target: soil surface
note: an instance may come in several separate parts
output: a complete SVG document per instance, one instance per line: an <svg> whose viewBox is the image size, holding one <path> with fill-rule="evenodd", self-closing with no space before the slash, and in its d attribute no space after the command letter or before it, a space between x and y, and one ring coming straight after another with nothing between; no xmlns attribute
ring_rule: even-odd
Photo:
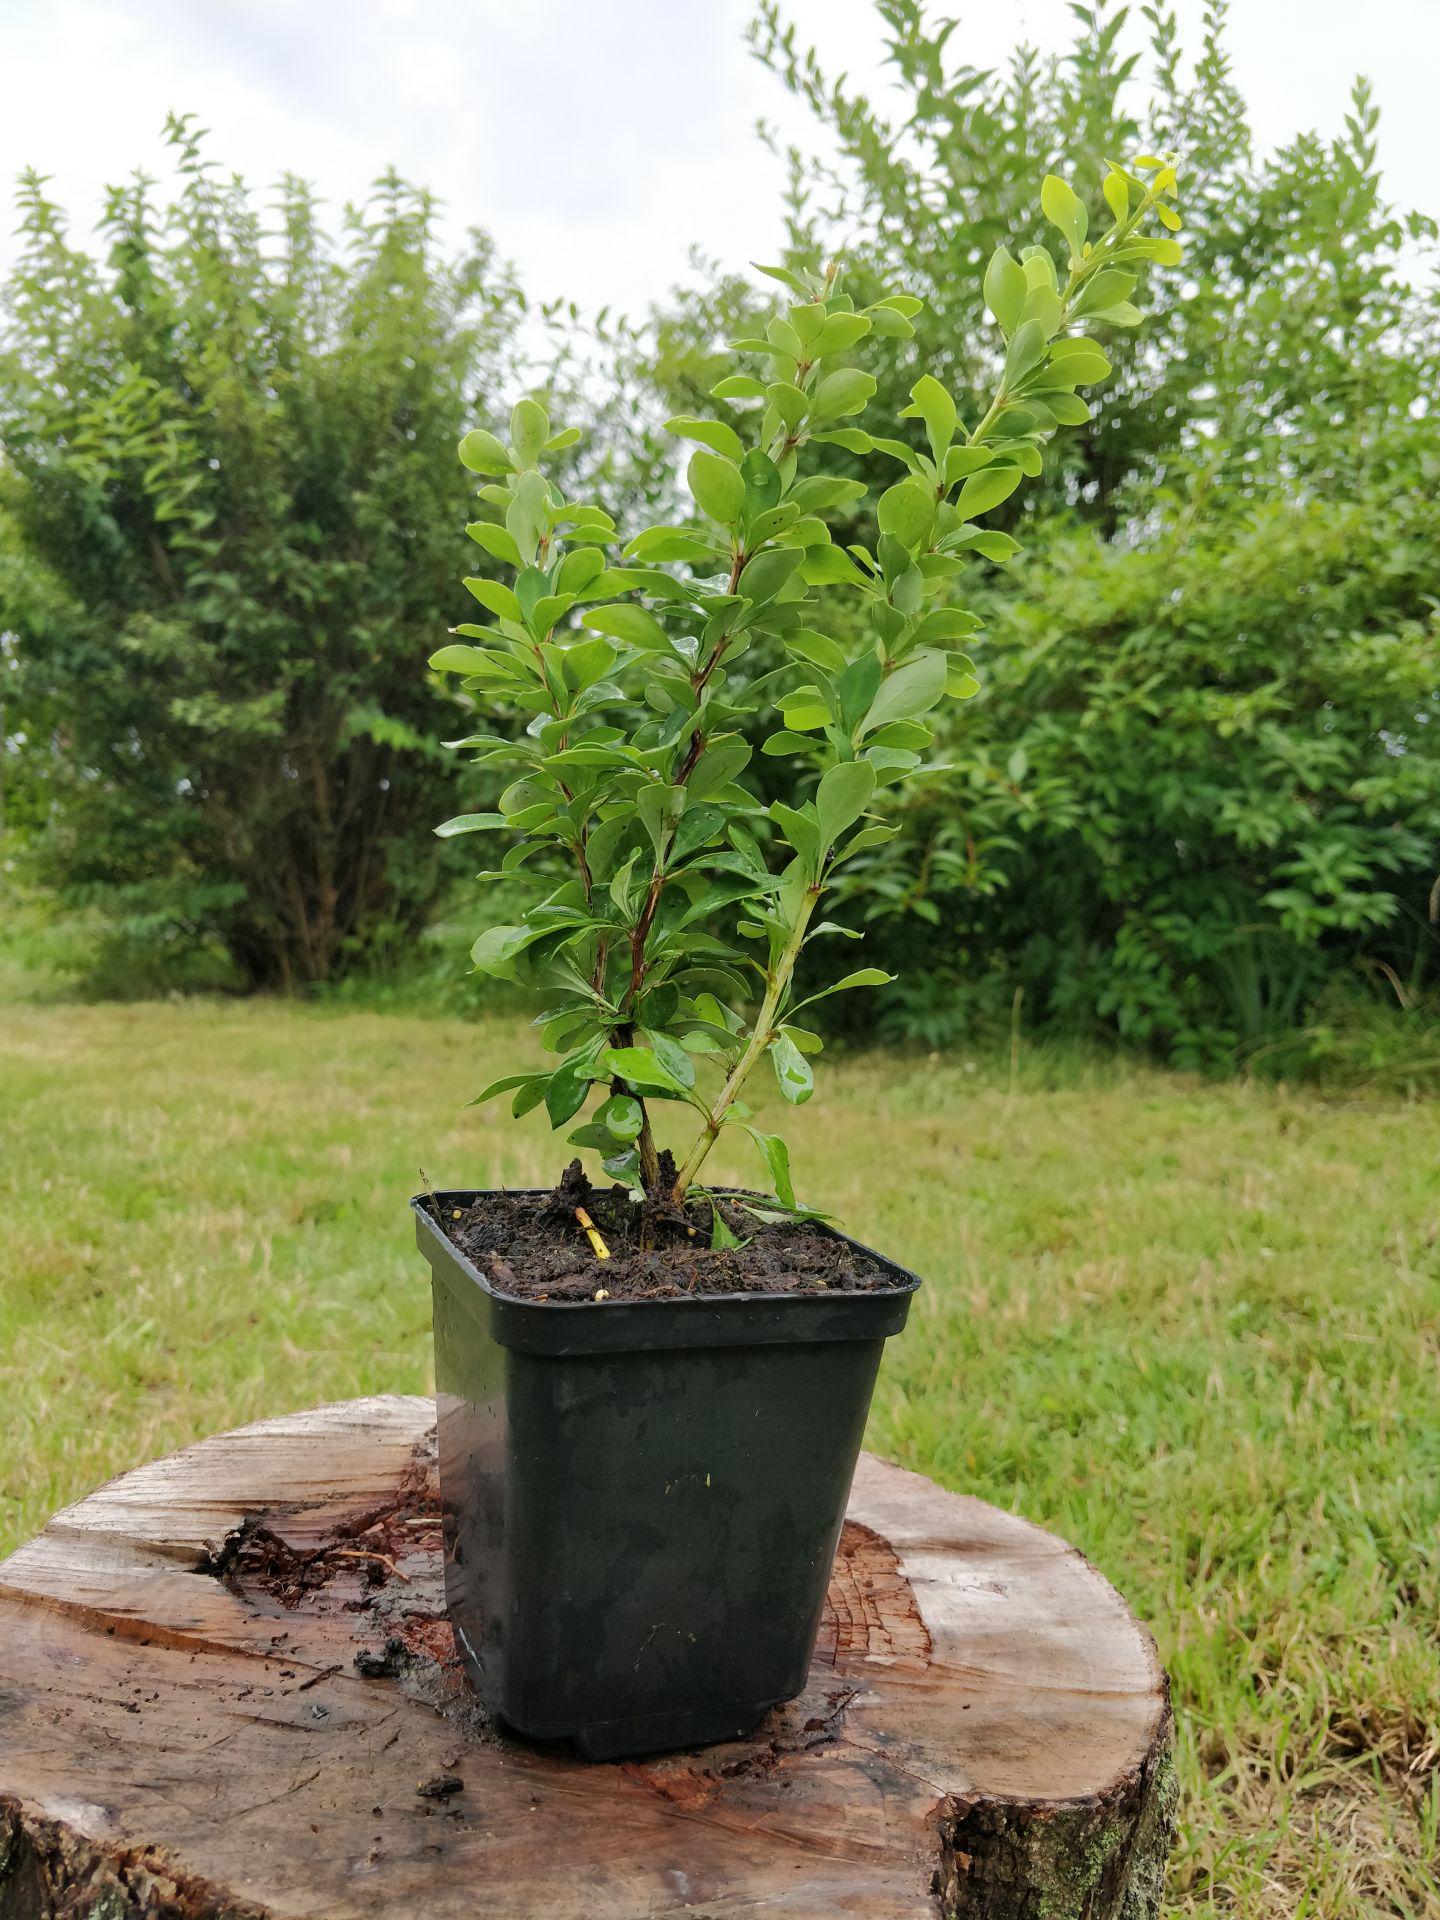
<svg viewBox="0 0 1440 1920"><path fill-rule="evenodd" d="M900 1290L905 1284L877 1260L812 1223L760 1221L738 1199L722 1198L715 1203L725 1224L742 1245L712 1248L712 1204L707 1198L689 1202L682 1214L654 1214L637 1203L625 1187L593 1188L576 1160L550 1195L523 1193L486 1195L462 1211L432 1208L447 1236L503 1293L529 1301L578 1302L604 1298L617 1301L742 1293L782 1295ZM596 1256L576 1211L584 1209L610 1251L607 1259Z"/></svg>

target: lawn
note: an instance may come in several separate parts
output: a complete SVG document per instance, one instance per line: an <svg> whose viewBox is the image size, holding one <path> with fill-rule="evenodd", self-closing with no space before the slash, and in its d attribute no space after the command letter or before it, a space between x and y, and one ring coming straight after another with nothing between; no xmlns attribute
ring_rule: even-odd
<svg viewBox="0 0 1440 1920"><path fill-rule="evenodd" d="M838 1062L792 1127L800 1188L929 1282L883 1374L868 1443L943 1482L1018 1510L1083 1546L1154 1627L1176 1687L1185 1803L1172 1883L1174 1911L1288 1919L1437 1913L1440 1727L1440 1107L1201 1082L1022 1051L1019 1062L860 1055ZM132 1006L0 1005L0 1391L0 1551L106 1476L219 1427L328 1398L430 1386L429 1295L403 1206L423 1170L435 1185L548 1183L558 1159L542 1118L516 1126L462 1103L522 1056L522 1029L351 1011L189 1002ZM723 1170L750 1180L758 1170L740 1155Z"/></svg>

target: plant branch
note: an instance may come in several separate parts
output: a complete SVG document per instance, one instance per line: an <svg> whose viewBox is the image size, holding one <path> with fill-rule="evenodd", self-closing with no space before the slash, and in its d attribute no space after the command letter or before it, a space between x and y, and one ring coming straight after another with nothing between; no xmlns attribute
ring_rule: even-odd
<svg viewBox="0 0 1440 1920"><path fill-rule="evenodd" d="M671 1198L679 1204L710 1152L723 1127L727 1115L754 1068L775 1037L775 1022L789 987L810 920L821 894L822 884L818 879L808 888L786 942L771 972L767 976L767 986L746 1046L732 1068L707 1115L706 1120L677 1175Z"/></svg>

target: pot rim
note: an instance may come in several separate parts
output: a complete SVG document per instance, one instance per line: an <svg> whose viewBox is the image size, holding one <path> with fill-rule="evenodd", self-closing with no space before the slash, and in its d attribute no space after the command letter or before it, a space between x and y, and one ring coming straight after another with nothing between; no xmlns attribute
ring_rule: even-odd
<svg viewBox="0 0 1440 1920"><path fill-rule="evenodd" d="M422 1252L426 1237L432 1237L487 1295L506 1306L541 1314L606 1314L612 1318L626 1311L685 1308L696 1310L765 1305L794 1311L834 1309L842 1303L908 1301L922 1285L921 1277L885 1255L821 1220L808 1223L872 1260L897 1281L893 1287L858 1290L835 1289L799 1294L757 1290L612 1300L541 1300L505 1292L449 1237L433 1209L443 1205L469 1205L480 1199L506 1196L545 1197L549 1189L500 1188L496 1189L447 1189L413 1195L408 1204L415 1215ZM723 1197L767 1198L750 1189L720 1186L711 1190Z"/></svg>

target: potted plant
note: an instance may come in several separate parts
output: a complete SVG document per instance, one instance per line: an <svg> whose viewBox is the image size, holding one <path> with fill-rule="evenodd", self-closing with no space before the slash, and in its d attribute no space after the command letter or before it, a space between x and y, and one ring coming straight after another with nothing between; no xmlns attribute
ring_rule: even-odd
<svg viewBox="0 0 1440 1920"><path fill-rule="evenodd" d="M963 646L980 623L950 597L969 561L1005 562L1016 541L978 523L1036 472L1055 429L1089 418L1076 389L1104 379L1110 363L1081 327L1134 325L1137 271L1175 258L1172 167L1149 156L1104 178L1109 227L1091 243L1085 205L1061 179L1045 179L1040 206L1067 247L1063 272L1045 247L993 255L983 291L1004 343L994 400L969 430L941 382L922 373L905 412L923 438L877 438L856 423L877 384L848 357L864 338L907 339L920 301L899 293L857 310L834 274L768 269L795 301L735 350L764 370L724 378L716 397L755 405L746 436L715 420L676 418L695 513L685 524L647 528L612 562L613 521L596 505L566 499L544 464L573 442L532 398L514 407L508 444L478 428L459 447L489 514L467 532L511 577L466 580L487 620L459 628L429 663L508 725L464 739L480 766L514 771L494 811L459 815L437 831L511 836L494 878L533 879L533 900L518 923L489 927L473 947L475 967L530 989L548 1062L496 1081L478 1099L509 1093L516 1116L539 1106L615 1183L596 1192L576 1159L554 1192L447 1192L416 1197L417 1237L433 1271L447 1600L467 1669L488 1707L517 1730L607 1756L732 1737L803 1686L884 1339L902 1327L918 1280L797 1201L784 1138L759 1126L746 1097L762 1067L791 1104L809 1098L820 1039L804 1022L814 1000L889 979L866 966L807 993L800 966L811 943L846 932L822 918L826 887L846 860L889 839L888 796L921 768L936 709L979 688ZM863 497L861 482L803 470L816 443L893 457L902 472L876 502L876 549L834 544L824 516ZM763 1195L706 1186L707 1156L727 1130L748 1137L765 1172ZM792 769L792 798L764 805L744 782L754 738ZM662 1104L691 1123L676 1156L658 1146L651 1121ZM857 601L839 624L821 610L831 591Z"/></svg>

